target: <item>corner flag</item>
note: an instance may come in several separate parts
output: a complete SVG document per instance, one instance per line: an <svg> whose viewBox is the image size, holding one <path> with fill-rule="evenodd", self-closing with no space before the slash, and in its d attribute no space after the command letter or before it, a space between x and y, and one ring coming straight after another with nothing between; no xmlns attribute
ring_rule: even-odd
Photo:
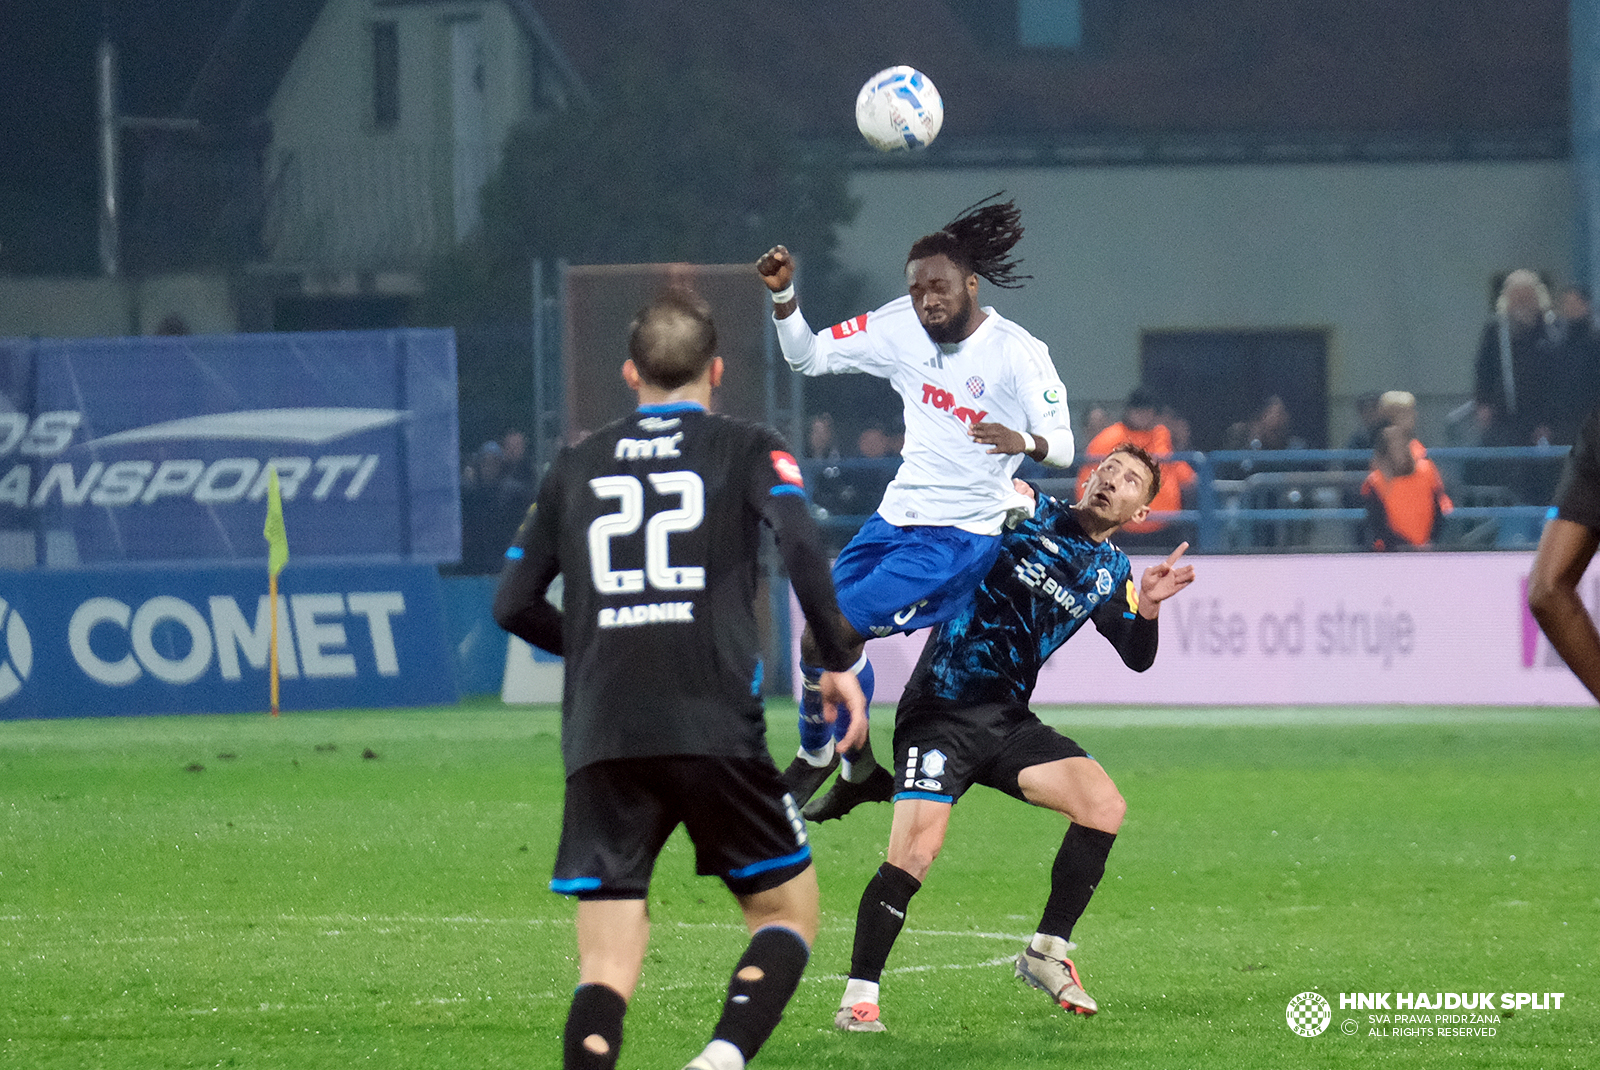
<svg viewBox="0 0 1600 1070"><path fill-rule="evenodd" d="M268 504L267 515L263 534L268 545L270 637L270 712L273 717L279 716L279 684L278 605L278 576L286 564L289 556L286 530L283 517L280 487L276 467L268 467Z"/></svg>
<svg viewBox="0 0 1600 1070"><path fill-rule="evenodd" d="M274 578L282 571L289 557L287 537L283 516L280 486L276 467L269 467L268 486L267 490L268 508L264 531L264 537L269 547L269 574Z"/></svg>

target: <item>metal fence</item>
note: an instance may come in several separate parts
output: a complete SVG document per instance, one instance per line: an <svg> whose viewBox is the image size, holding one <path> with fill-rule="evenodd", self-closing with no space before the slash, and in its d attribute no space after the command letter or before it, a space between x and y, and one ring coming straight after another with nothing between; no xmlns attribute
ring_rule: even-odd
<svg viewBox="0 0 1600 1070"><path fill-rule="evenodd" d="M1198 477L1186 492L1183 510L1151 513L1171 545L1186 539L1200 553L1355 552L1373 549L1364 533L1369 514L1359 493L1372 455L1368 450L1312 450L1184 452L1170 459L1189 462ZM1438 521L1432 547L1460 550L1527 549L1536 546L1568 446L1536 447L1445 447L1428 450L1428 457L1438 466L1455 509ZM869 517L899 464L898 457L878 459L805 460L802 465L817 517L836 550ZM1059 499L1076 500L1078 465L1070 473L1025 461L1018 474Z"/></svg>

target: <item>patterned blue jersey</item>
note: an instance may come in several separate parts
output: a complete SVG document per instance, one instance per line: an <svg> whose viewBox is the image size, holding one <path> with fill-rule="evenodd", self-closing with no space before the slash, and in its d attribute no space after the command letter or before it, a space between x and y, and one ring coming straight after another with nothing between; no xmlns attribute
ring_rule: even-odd
<svg viewBox="0 0 1600 1070"><path fill-rule="evenodd" d="M1110 542L1095 542L1085 534L1071 508L1041 493L1034 517L1005 533L996 562L977 589L970 608L934 628L904 693L903 704L929 699L964 706L998 702L1028 702L1044 662L1091 618L1134 669L1144 669L1129 653L1137 609L1138 594L1127 555Z"/></svg>

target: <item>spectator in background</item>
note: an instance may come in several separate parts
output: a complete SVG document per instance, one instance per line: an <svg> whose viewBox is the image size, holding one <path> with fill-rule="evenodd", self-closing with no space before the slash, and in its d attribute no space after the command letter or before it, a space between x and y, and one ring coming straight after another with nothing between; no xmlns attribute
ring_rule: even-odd
<svg viewBox="0 0 1600 1070"><path fill-rule="evenodd" d="M1265 400L1252 418L1232 424L1227 432L1226 445L1227 449L1274 450L1304 448L1303 441L1291 435L1291 414L1280 396L1272 395Z"/></svg>
<svg viewBox="0 0 1600 1070"><path fill-rule="evenodd" d="M1158 414L1158 422L1166 426L1170 433L1174 452L1186 452L1192 449L1192 432L1189 420L1170 405L1163 405Z"/></svg>
<svg viewBox="0 0 1600 1070"><path fill-rule="evenodd" d="M1082 440L1087 442L1094 438L1113 422L1109 412L1102 406L1094 405L1085 412Z"/></svg>
<svg viewBox="0 0 1600 1070"><path fill-rule="evenodd" d="M1109 455L1117 445L1128 442L1138 446L1158 460L1161 476L1158 489L1149 504L1150 512L1173 511L1183 508L1183 489L1192 485L1197 477L1193 469L1187 462L1170 460L1174 445L1170 429L1158 420L1156 398L1143 386L1133 389L1127 399L1122 420L1109 425L1090 440L1085 450L1085 457L1093 462L1080 468L1077 488L1079 497L1100 459ZM1119 546L1160 545L1167 547L1182 539L1166 531L1170 523L1160 518L1126 522L1118 538Z"/></svg>
<svg viewBox="0 0 1600 1070"><path fill-rule="evenodd" d="M514 428L505 430L499 441L504 462L503 479L511 479L517 481L524 489L530 504L533 497L534 474L532 470L532 460L527 450L527 440L524 432Z"/></svg>
<svg viewBox="0 0 1600 1070"><path fill-rule="evenodd" d="M864 503L858 490L837 462L842 456L835 437L835 421L829 412L813 414L808 422L805 440L807 459L824 462L820 468L806 474L813 504L819 509L819 519L825 520L830 516L867 515L876 503ZM835 554L843 545L837 541L841 532L824 526L824 541Z"/></svg>
<svg viewBox="0 0 1600 1070"><path fill-rule="evenodd" d="M1385 392L1379 396L1378 410L1379 418L1378 428L1374 435L1373 449L1378 449L1378 439L1385 428L1396 428L1415 460L1426 458L1426 447L1416 438L1417 413L1415 396L1408 391L1394 390Z"/></svg>
<svg viewBox="0 0 1600 1070"><path fill-rule="evenodd" d="M1360 489L1368 510L1369 545L1376 550L1414 549L1430 545L1438 517L1451 512L1453 508L1437 469L1425 456L1419 457L1415 450L1421 445L1401 426L1392 424L1380 430L1374 451L1371 471Z"/></svg>
<svg viewBox="0 0 1600 1070"><path fill-rule="evenodd" d="M1559 301L1561 351L1558 361L1561 379L1557 395L1557 410L1551 429L1553 441L1563 444L1575 442L1587 412L1600 400L1600 330L1593 321L1589 287L1573 284L1562 291Z"/></svg>
<svg viewBox="0 0 1600 1070"><path fill-rule="evenodd" d="M1496 301L1494 317L1483 327L1474 367L1474 393L1477 423L1482 433L1482 444L1489 446L1525 446L1548 440L1555 414L1553 408L1558 388L1559 336L1548 288L1534 271L1519 268L1506 275Z"/></svg>
<svg viewBox="0 0 1600 1070"><path fill-rule="evenodd" d="M842 456L835 440L835 424L831 413L823 412L812 415L808 423L806 438L806 456L811 459L822 460L837 460Z"/></svg>
<svg viewBox="0 0 1600 1070"><path fill-rule="evenodd" d="M1359 425L1350 435L1345 444L1346 449L1357 449L1370 451L1375 447L1377 435L1384 425L1385 421L1380 411L1380 393L1375 391L1361 393L1356 399L1355 406Z"/></svg>
<svg viewBox="0 0 1600 1070"><path fill-rule="evenodd" d="M869 514L876 510L896 472L897 465L893 463L898 457L893 439L883 423L873 422L862 428L857 439L857 455L863 459L883 462L879 465L857 466L847 471L847 477L861 506L858 513Z"/></svg>
<svg viewBox="0 0 1600 1070"><path fill-rule="evenodd" d="M498 441L486 441L470 458L463 472L462 499L462 570L469 574L497 574L504 562L504 552L512 543L533 496L531 483L507 454L506 443L524 451L518 460L525 458L525 440L521 432L509 431Z"/></svg>
<svg viewBox="0 0 1600 1070"><path fill-rule="evenodd" d="M857 452L862 458L877 459L892 457L895 453L893 439L882 424L872 423L861 430L857 442Z"/></svg>

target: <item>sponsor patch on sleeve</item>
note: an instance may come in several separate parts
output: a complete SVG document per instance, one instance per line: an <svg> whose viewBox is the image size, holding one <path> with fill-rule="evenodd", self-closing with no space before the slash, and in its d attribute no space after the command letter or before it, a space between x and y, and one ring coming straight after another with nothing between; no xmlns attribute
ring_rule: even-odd
<svg viewBox="0 0 1600 1070"><path fill-rule="evenodd" d="M858 316L834 325L831 329L832 336L840 341L864 330L868 319L868 314L864 313Z"/></svg>
<svg viewBox="0 0 1600 1070"><path fill-rule="evenodd" d="M770 452L771 461L775 472L783 482L803 488L804 484L801 470L795 458L788 452L775 450Z"/></svg>
<svg viewBox="0 0 1600 1070"><path fill-rule="evenodd" d="M1132 612L1137 614L1139 607L1139 590L1131 576L1126 582L1126 599Z"/></svg>

